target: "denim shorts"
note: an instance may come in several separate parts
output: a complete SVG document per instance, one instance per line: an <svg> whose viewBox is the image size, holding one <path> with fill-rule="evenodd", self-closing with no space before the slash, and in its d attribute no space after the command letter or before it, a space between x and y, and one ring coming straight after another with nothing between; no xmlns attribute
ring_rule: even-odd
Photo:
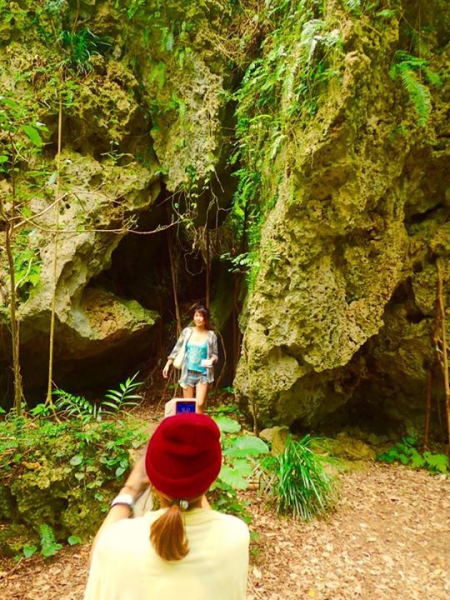
<svg viewBox="0 0 450 600"><path fill-rule="evenodd" d="M187 375L185 379L180 379L179 383L182 388L194 387L198 384L204 384L208 383L207 380L207 374L195 371L188 370Z"/></svg>

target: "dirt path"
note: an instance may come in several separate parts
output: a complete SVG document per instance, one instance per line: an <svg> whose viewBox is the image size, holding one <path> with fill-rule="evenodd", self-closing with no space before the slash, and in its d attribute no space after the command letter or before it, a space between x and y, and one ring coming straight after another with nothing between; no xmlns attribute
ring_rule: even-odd
<svg viewBox="0 0 450 600"><path fill-rule="evenodd" d="M362 599L367 600L448 600L450 596L450 481L435 478L424 472L411 471L404 468L373 465L366 472L344 475L341 501L335 513L328 521L296 526L286 521L276 522L262 510L253 524L261 533L261 557L256 557L257 569L252 569L249 593L251 598L273 600L299 599L334 600Z"/></svg>
<svg viewBox="0 0 450 600"><path fill-rule="evenodd" d="M326 521L305 524L277 518L256 495L250 495L253 518L252 529L260 535L253 541L248 592L248 600L448 600L450 596L450 479L439 479L426 473L403 468L373 464L366 471L343 475L341 499L334 514ZM18 564L0 563L0 600L82 600L87 571L88 546L65 549L52 559L33 558Z"/></svg>

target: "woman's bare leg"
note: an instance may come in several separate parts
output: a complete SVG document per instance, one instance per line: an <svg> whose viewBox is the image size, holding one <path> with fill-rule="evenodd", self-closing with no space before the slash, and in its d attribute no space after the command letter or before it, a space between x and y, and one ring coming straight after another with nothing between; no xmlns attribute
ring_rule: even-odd
<svg viewBox="0 0 450 600"><path fill-rule="evenodd" d="M186 388L183 388L183 398L192 398L196 397L194 395L195 388L191 386L187 386Z"/></svg>
<svg viewBox="0 0 450 600"><path fill-rule="evenodd" d="M196 405L198 413L203 413L206 408L206 404L208 388L208 383L199 383L196 387Z"/></svg>

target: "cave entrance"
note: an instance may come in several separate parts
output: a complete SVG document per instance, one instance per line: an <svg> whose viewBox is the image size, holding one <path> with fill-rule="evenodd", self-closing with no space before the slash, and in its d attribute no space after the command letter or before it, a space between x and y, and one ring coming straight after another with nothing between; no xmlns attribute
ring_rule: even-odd
<svg viewBox="0 0 450 600"><path fill-rule="evenodd" d="M100 287L122 298L135 300L143 307L157 312L161 317L148 336L148 344L142 348L141 356L134 356L134 366L145 359L145 370L150 370L160 364L176 340L176 312L173 287L173 276L176 280L178 302L183 325L190 321L195 304L207 304L207 298L222 303L220 296L233 295L233 279L229 274L226 265L219 259L221 239L218 231L227 212L218 207L208 212L206 217L205 211L190 223L185 221L169 226L176 218L173 209L173 197L164 192L151 210L141 215L133 231L123 238L113 253L110 267L88 283L90 287ZM231 331L238 332L237 314L230 312L219 326L225 332L220 342L228 348L220 353L229 356L221 385L229 385L234 373L236 359L233 355L236 345L231 338ZM227 305L232 306L231 300Z"/></svg>

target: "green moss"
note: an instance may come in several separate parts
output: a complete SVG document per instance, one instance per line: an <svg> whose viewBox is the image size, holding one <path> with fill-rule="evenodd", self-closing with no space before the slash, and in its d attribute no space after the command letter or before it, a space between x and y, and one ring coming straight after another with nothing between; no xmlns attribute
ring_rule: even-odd
<svg viewBox="0 0 450 600"><path fill-rule="evenodd" d="M29 545L38 545L39 539L39 535L33 532L28 525L18 524L19 523L9 524L4 524L0 523L0 556L14 557L20 554L24 546Z"/></svg>
<svg viewBox="0 0 450 600"><path fill-rule="evenodd" d="M7 485L0 483L0 521L5 520L10 520L14 519L17 513L15 506L14 497L11 491Z"/></svg>

